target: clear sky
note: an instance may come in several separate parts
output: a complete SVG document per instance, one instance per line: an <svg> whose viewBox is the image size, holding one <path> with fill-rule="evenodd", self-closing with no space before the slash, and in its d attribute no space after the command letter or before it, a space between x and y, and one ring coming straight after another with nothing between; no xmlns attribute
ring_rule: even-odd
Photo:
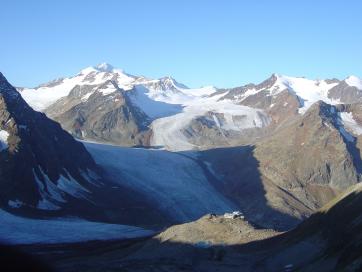
<svg viewBox="0 0 362 272"><path fill-rule="evenodd" d="M221 0L217 1L189 0L172 1L110 0L97 1L87 0L31 0L0 0L0 69L13 85L31 87L58 77L76 74L80 69L102 62L107 62L132 74L159 77L170 75L185 84L194 87L208 85L214 85L218 87L230 87L263 80L274 72L294 76L305 76L311 78L343 78L352 74L362 77L362 1L358 0L276 0L270 1L264 0Z"/></svg>

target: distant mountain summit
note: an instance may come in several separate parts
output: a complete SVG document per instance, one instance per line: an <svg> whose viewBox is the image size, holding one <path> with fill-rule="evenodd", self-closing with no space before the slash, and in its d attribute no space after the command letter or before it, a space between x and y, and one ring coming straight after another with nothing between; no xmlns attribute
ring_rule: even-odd
<svg viewBox="0 0 362 272"><path fill-rule="evenodd" d="M113 66L109 64L104 62L104 63L99 64L95 66L95 69L99 71L100 72L113 72L114 68Z"/></svg>

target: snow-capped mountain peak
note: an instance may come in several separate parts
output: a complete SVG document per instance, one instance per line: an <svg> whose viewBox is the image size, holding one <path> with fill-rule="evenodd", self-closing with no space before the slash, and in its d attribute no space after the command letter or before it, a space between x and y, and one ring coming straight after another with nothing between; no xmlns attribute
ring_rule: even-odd
<svg viewBox="0 0 362 272"><path fill-rule="evenodd" d="M174 89L172 88L181 89L188 89L188 87L182 84L177 82L175 79L170 76L166 76L159 79L159 81L163 86L165 88Z"/></svg>
<svg viewBox="0 0 362 272"><path fill-rule="evenodd" d="M95 66L95 70L96 69L101 72L113 72L114 68L113 66L109 64L104 62L105 63L97 64L99 65Z"/></svg>
<svg viewBox="0 0 362 272"><path fill-rule="evenodd" d="M87 75L91 73L101 73L112 74L116 74L120 76L132 78L135 78L135 76L133 76L124 72L124 70L117 68L115 68L110 64L103 62L105 63L101 63L95 66L90 66L83 69L78 73L78 76L85 75Z"/></svg>
<svg viewBox="0 0 362 272"><path fill-rule="evenodd" d="M356 87L357 89L362 90L362 79L361 79L356 76L353 75L349 76L349 77L345 79L345 81L348 85L352 87Z"/></svg>
<svg viewBox="0 0 362 272"><path fill-rule="evenodd" d="M333 104L338 101L332 101L328 96L328 91L332 88L339 84L336 82L328 82L324 80L314 80L308 79L304 77L293 77L282 75L278 75L275 83L273 89L277 91L271 94L277 94L284 90L287 90L292 93L299 97L302 105L298 112L302 113L305 112L312 104L320 100Z"/></svg>
<svg viewBox="0 0 362 272"><path fill-rule="evenodd" d="M87 74L95 72L96 73L114 73L125 74L123 70L122 69L114 68L111 64L107 63L104 62L94 66L90 66L85 68L80 71L79 75L87 75Z"/></svg>

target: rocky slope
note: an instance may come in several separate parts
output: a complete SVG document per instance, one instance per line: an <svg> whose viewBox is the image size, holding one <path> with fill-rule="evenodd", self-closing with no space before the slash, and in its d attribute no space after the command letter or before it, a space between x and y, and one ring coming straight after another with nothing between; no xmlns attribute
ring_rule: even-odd
<svg viewBox="0 0 362 272"><path fill-rule="evenodd" d="M362 200L361 185L357 184L335 198L301 224L295 229L280 236L265 242L270 244L264 248L269 251L254 267L255 271L277 271L288 264L293 270L302 271L360 271L362 267L362 255L361 251L362 233L362 227L361 223L362 213L361 206Z"/></svg>
<svg viewBox="0 0 362 272"><path fill-rule="evenodd" d="M63 128L79 139L85 139L100 142L106 142L119 145L128 146L140 145L145 146L149 146L149 137L150 133L148 127L150 120L140 109L133 107L129 99L124 90L119 89L117 84L113 81L107 81L99 85L86 85L80 86L78 85L71 90L68 96L62 98L53 104L53 106L44 112L50 117L61 124Z"/></svg>
<svg viewBox="0 0 362 272"><path fill-rule="evenodd" d="M1 142L2 146L1 151L1 206L15 208L26 207L47 210L58 210L71 199L87 199L89 195L88 186L97 179L98 170L94 161L81 143L75 141L69 134L62 130L59 124L49 119L42 113L36 112L28 106L15 89L6 80L0 73L0 106Z"/></svg>
<svg viewBox="0 0 362 272"><path fill-rule="evenodd" d="M362 198L361 185L357 184L338 196L293 230L283 233L278 233L268 229L260 229L247 222L244 218L231 218L223 216L208 215L190 223L173 226L150 239L122 245L115 245L111 247L99 247L96 255L74 253L62 258L53 259L56 266L63 271L71 271L76 267L85 271L95 271L100 268L104 270L120 269L126 271L271 271L360 271L362 264L361 244L362 240L362 213L361 204Z"/></svg>
<svg viewBox="0 0 362 272"><path fill-rule="evenodd" d="M359 148L360 143L359 136L353 134L353 130L347 127L352 123L345 121L346 110L356 108L357 104L348 107L332 106L323 102L317 102L310 107L304 115L297 116L281 127L258 141L255 145L239 147L214 149L200 152L200 159L206 162L219 181L215 184L227 197L232 199L239 204L242 210L250 219L266 227L271 227L285 230L296 224L295 219L305 219L312 213L350 186L360 181L361 175L361 156ZM359 126L353 125L354 130Z"/></svg>

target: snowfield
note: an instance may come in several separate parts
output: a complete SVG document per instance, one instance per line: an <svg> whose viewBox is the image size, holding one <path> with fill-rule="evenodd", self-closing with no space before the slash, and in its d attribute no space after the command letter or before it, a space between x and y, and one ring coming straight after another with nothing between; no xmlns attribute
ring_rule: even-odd
<svg viewBox="0 0 362 272"><path fill-rule="evenodd" d="M83 142L87 149L92 155L97 163L103 167L114 181L122 185L127 186L145 194L152 199L155 204L161 209L180 221L194 220L208 213L214 213L221 214L232 211L236 209L235 205L230 202L219 193L209 182L202 167L194 160L195 154L178 153L161 150L126 148L108 145Z"/></svg>
<svg viewBox="0 0 362 272"><path fill-rule="evenodd" d="M127 93L134 105L141 109L148 116L152 119L155 119L172 115L182 112L183 107L179 104L172 104L164 102L160 100L154 100L148 89L141 85L137 85L134 91Z"/></svg>
<svg viewBox="0 0 362 272"><path fill-rule="evenodd" d="M0 219L1 223L0 234L0 242L3 244L43 244L66 243L80 242L100 240L108 240L125 239L149 236L154 234L153 231L131 226L93 222L77 219L57 218L59 219L32 219L13 215L5 211L0 209Z"/></svg>
<svg viewBox="0 0 362 272"><path fill-rule="evenodd" d="M337 83L332 83L328 84L325 80L313 80L302 78L297 77L279 76L277 83L280 87L280 89L287 89L293 92L302 99L302 106L299 110L299 113L303 114L309 109L311 105L320 100L333 105L339 103L339 101L335 101L329 98L328 97L328 91L332 88L339 84Z"/></svg>

